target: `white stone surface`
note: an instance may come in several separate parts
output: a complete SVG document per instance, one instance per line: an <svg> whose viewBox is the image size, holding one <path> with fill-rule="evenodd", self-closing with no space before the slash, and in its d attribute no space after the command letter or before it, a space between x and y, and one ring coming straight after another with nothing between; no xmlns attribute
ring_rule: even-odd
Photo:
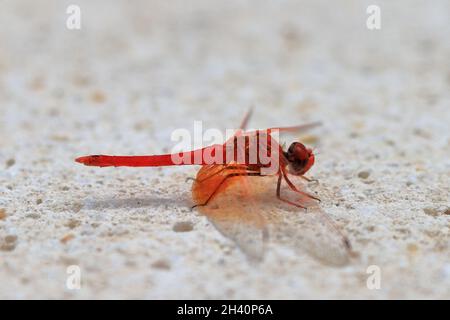
<svg viewBox="0 0 450 320"><path fill-rule="evenodd" d="M381 31L369 31L366 27L368 1L113 1L76 1L82 11L82 30L72 31L65 28L66 8L72 1L1 1L0 8L0 210L0 263L0 298L155 298L263 298L297 299L308 298L450 298L450 128L450 40L450 6L448 1L378 1L382 15ZM196 167L155 169L111 168L86 168L73 162L74 157L87 154L148 154L166 152L174 145L169 136L175 128L192 129L194 120L202 120L208 128L235 128L249 105L256 106L251 125L260 128L319 120L325 125L313 131L320 154L310 174L321 182L310 189L320 195L323 207L349 237L359 257L341 268L325 265L308 254L270 242L263 263L251 264L233 242L222 236L204 217L188 210L192 203L189 184L184 180L195 175ZM66 267L79 264L82 282L80 291L66 289ZM368 265L381 267L381 290L369 290L366 285ZM172 228L178 222L191 222L193 231L176 233ZM357 176L362 170L370 173L366 180ZM302 214L278 208L280 214Z"/></svg>

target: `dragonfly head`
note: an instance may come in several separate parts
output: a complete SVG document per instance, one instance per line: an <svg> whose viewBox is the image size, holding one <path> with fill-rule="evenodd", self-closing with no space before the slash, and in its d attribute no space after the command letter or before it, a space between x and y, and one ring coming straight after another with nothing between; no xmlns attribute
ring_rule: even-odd
<svg viewBox="0 0 450 320"><path fill-rule="evenodd" d="M285 156L289 163L289 172L294 175L300 176L307 172L312 166L315 160L314 155L311 149L305 147L302 143L294 142L290 146L287 152L285 152Z"/></svg>

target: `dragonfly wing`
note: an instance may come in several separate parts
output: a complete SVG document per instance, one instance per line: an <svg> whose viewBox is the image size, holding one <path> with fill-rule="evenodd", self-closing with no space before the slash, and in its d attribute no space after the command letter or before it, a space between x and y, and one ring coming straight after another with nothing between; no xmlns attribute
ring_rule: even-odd
<svg viewBox="0 0 450 320"><path fill-rule="evenodd" d="M214 195L205 206L199 206L198 210L207 217L210 222L226 237L234 241L237 245L247 256L250 260L261 260L263 256L265 243L268 234L266 224L264 217L260 214L253 198L252 185L246 180L251 179L244 175L228 177L231 174L240 174L244 172L242 167L236 168L232 165L212 165L202 167L198 173L193 185L193 197L194 201L197 205L204 204L214 192Z"/></svg>
<svg viewBox="0 0 450 320"><path fill-rule="evenodd" d="M321 122L311 122L313 123L309 123L301 125L285 127L274 127L267 130L274 131L276 131L290 133L296 133L305 131L313 128L319 126L323 125L322 124Z"/></svg>
<svg viewBox="0 0 450 320"><path fill-rule="evenodd" d="M342 233L338 226L332 221L330 216L320 206L316 205L309 208L307 214L303 218L305 228L309 231L297 236L297 244L312 256L324 263L329 265L342 266L348 264L352 255L350 244L347 238Z"/></svg>
<svg viewBox="0 0 450 320"><path fill-rule="evenodd" d="M277 204L271 204L267 203L267 207L272 209L266 210L264 216L268 222L270 235L273 242L289 247L301 254L305 253L324 264L332 266L342 266L348 264L353 254L349 241L332 219L316 201L283 188L281 193L285 198L303 205L308 208L307 211L280 202Z"/></svg>
<svg viewBox="0 0 450 320"><path fill-rule="evenodd" d="M329 225L327 214L318 206L313 208L308 208L308 212L289 212L283 216L276 218L276 223L270 223L270 232L275 242L290 247L301 254L306 253L323 264L333 266L343 266L349 263L352 255L351 250L346 244L346 240L341 237L340 232L333 227Z"/></svg>
<svg viewBox="0 0 450 320"><path fill-rule="evenodd" d="M347 238L336 224L322 207L316 201L293 192L287 188L283 188L281 193L284 198L308 207L307 211L279 201L275 195L275 186L276 182L272 176L258 178L258 180L251 184L253 193L252 200L257 203L251 207L256 209L263 220L266 226L271 242L275 245L279 245L289 247L294 250L297 254L302 255L306 254L323 264L331 266L342 266L348 264L355 253L351 250L350 243ZM247 180L251 180L250 176Z"/></svg>
<svg viewBox="0 0 450 320"><path fill-rule="evenodd" d="M248 123L253 112L253 107L251 107L246 113L243 119L242 120L239 128L244 131L246 130Z"/></svg>

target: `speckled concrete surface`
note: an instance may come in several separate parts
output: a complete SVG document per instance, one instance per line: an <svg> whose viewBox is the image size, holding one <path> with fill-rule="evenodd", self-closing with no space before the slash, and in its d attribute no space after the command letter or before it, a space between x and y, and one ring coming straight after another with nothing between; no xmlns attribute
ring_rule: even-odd
<svg viewBox="0 0 450 320"><path fill-rule="evenodd" d="M82 9L82 30L70 31L65 26L67 1L1 1L0 8L0 298L286 298L450 298L450 156L450 41L450 2L444 1L377 1L382 11L382 30L369 32L365 24L368 1L171 1L113 1L75 1ZM158 169L106 168L87 168L72 162L76 156L93 153L120 154L153 154L171 150L170 133L177 128L193 129L194 120L203 120L205 128L234 128L250 105L256 106L252 125L260 128L319 120L325 124L302 138L316 144L320 154L310 174L321 182L309 188L322 197L322 207L349 237L358 256L342 268L324 264L307 252L269 241L262 263L250 263L236 245L216 230L205 217L189 209L192 204L190 187L184 180L195 175L196 167ZM66 267L77 264L81 271L81 290L68 290ZM381 267L381 289L369 290L366 285L368 265ZM275 207L285 217L299 213Z"/></svg>

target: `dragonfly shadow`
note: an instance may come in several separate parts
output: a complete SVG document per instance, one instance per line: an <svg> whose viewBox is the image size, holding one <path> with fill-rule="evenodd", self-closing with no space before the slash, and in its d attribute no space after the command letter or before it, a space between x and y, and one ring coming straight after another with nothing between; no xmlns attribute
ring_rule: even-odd
<svg viewBox="0 0 450 320"><path fill-rule="evenodd" d="M82 203L82 208L88 210L120 209L132 209L150 207L184 207L182 206L188 207L192 204L188 199L190 197L167 198L163 198L159 197L150 196L148 197L137 197L139 198L131 197L126 197L122 198L118 197L105 198L101 199L85 199Z"/></svg>

